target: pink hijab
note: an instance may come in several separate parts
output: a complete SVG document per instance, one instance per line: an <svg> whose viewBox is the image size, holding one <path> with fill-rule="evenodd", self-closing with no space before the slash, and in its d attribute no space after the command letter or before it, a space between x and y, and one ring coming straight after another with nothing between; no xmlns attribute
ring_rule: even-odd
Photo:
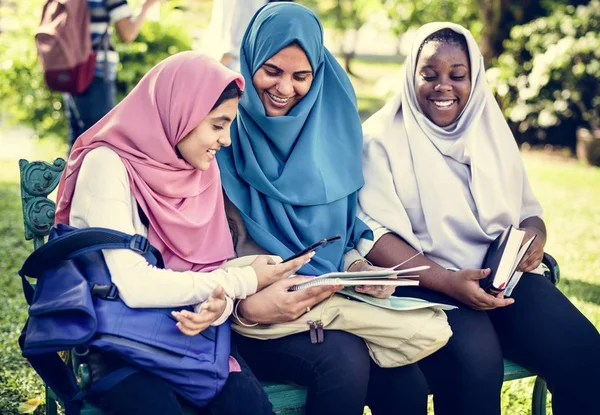
<svg viewBox="0 0 600 415"><path fill-rule="evenodd" d="M206 117L227 85L233 81L243 90L244 81L241 75L230 70L210 58L195 52L182 52L166 59L150 70L126 98L97 123L78 138L72 149L67 166L58 186L56 223L69 224L69 213L79 171L85 156L92 149L103 146L109 147L119 155L127 170L131 189L139 205L149 219L148 240L162 253L166 268L178 271L211 271L235 254L225 214L219 170L215 160L206 171L199 171L177 156L175 146Z"/></svg>

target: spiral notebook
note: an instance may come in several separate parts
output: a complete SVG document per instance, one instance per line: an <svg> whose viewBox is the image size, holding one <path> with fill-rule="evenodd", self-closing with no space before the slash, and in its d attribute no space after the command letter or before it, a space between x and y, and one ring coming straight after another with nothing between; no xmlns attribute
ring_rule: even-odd
<svg viewBox="0 0 600 415"><path fill-rule="evenodd" d="M406 286L419 286L418 275L414 273L428 269L428 266L421 266L408 269L399 270L395 270L391 268L371 271L347 272L334 272L315 277L304 283L292 286L290 290L295 291L323 285L341 285L346 286L369 285Z"/></svg>

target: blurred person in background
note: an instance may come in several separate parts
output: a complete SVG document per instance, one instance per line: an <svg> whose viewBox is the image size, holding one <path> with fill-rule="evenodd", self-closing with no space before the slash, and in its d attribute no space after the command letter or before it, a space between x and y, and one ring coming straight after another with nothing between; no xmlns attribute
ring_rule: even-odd
<svg viewBox="0 0 600 415"><path fill-rule="evenodd" d="M144 0L136 13L133 12L127 0L87 0L90 13L91 23L90 29L92 44L92 48L96 54L96 65L94 77L88 89L81 94L70 94L65 96L65 106L67 118L69 122L69 141L71 146L78 137L110 111L116 105L116 79L119 57L112 44L111 39L112 35L111 24L114 24L119 40L126 43L132 42L138 35L149 10L155 5L159 4L161 0Z"/></svg>
<svg viewBox="0 0 600 415"><path fill-rule="evenodd" d="M229 68L236 71L240 71L239 52L243 36L248 25L251 19L254 15L264 4L272 2L283 1L281 0L214 0L208 32L207 41L203 47L203 52L208 53L217 59L224 65Z"/></svg>

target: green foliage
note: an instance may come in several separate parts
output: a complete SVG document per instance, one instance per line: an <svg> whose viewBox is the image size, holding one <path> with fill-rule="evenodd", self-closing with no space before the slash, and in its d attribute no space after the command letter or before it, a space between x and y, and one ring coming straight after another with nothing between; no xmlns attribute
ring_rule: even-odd
<svg viewBox="0 0 600 415"><path fill-rule="evenodd" d="M550 16L538 19L521 26L516 26L511 30L510 39L505 41L505 52L498 58L496 67L488 70L488 78L507 115L518 131L529 137L547 138L547 130L567 121L572 126L599 128L600 121L600 0L592 0L588 5L575 7L569 6L559 8ZM573 147L575 143L563 143Z"/></svg>
<svg viewBox="0 0 600 415"><path fill-rule="evenodd" d="M117 81L118 100L122 99L137 83L149 69L159 62L172 54L191 49L192 45L192 40L187 29L188 25L181 24L184 19L184 12L176 8L170 2L162 5L160 22L147 21L143 26L136 40L128 44L121 43L115 38L113 43L120 56Z"/></svg>
<svg viewBox="0 0 600 415"><path fill-rule="evenodd" d="M508 37L510 29L517 24L522 24L538 17L547 15L556 8L566 4L579 4L587 0L482 0L421 0L412 2L405 0L381 0L390 18L391 30L399 36L411 28L419 27L424 24L435 21L448 21L460 24L469 29L475 38L479 40L481 50L487 65L503 51L502 41Z"/></svg>
<svg viewBox="0 0 600 415"><path fill-rule="evenodd" d="M56 136L66 139L67 126L63 108L61 94L51 92L45 87L41 67L38 62L33 35L38 25L44 0L20 0L15 3L15 8L4 8L0 10L2 21L16 22L0 35L0 100L3 114L9 123L31 126L39 137ZM184 12L178 9L176 2L169 2L162 5L160 22L145 22L136 41L126 45L114 39L115 46L120 53L121 61L118 76L118 99L122 98L152 66L173 53L191 49L191 39L186 30L186 25L182 25Z"/></svg>
<svg viewBox="0 0 600 415"><path fill-rule="evenodd" d="M424 24L436 21L448 21L460 24L471 30L472 33L476 34L480 33L482 25L479 19L478 11L480 6L480 2L473 0L423 0L417 1L395 0L383 0L384 6L388 13L391 23L391 30L398 35L405 33L409 28L419 27Z"/></svg>
<svg viewBox="0 0 600 415"><path fill-rule="evenodd" d="M297 2L307 6L316 11L323 25L334 28L340 31L351 29L358 30L367 20L372 14L382 10L382 4L381 0L327 0L323 1L317 0L301 0Z"/></svg>

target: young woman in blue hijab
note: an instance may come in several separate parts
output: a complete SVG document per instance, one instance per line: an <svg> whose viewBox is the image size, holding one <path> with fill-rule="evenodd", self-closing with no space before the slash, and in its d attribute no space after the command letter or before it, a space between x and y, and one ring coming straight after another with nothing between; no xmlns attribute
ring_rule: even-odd
<svg viewBox="0 0 600 415"><path fill-rule="evenodd" d="M346 74L323 44L323 30L317 18L308 8L292 3L278 3L265 6L257 12L246 31L240 52L241 70L248 86L240 102L238 116L231 128L232 145L217 154L227 201L226 208L238 256L267 253L285 258L326 237L340 235L338 241L315 252L310 262L300 269L299 274L314 275L347 269L360 270L371 266L355 249L363 238L371 239L371 232L356 216L358 191L363 185L361 162L362 132L354 91ZM328 331L323 343L311 344L309 334L303 333L272 340L259 340L238 336L236 340L241 352L260 380L297 383L308 387L306 414L362 414L366 403L374 414L426 414L427 384L417 365L383 369L371 361L364 341L355 335L340 331ZM288 291L298 280L294 278L279 281L236 305L241 325L292 322L341 287L322 286L299 291ZM356 290L382 299L391 295L394 288L366 286Z"/></svg>

